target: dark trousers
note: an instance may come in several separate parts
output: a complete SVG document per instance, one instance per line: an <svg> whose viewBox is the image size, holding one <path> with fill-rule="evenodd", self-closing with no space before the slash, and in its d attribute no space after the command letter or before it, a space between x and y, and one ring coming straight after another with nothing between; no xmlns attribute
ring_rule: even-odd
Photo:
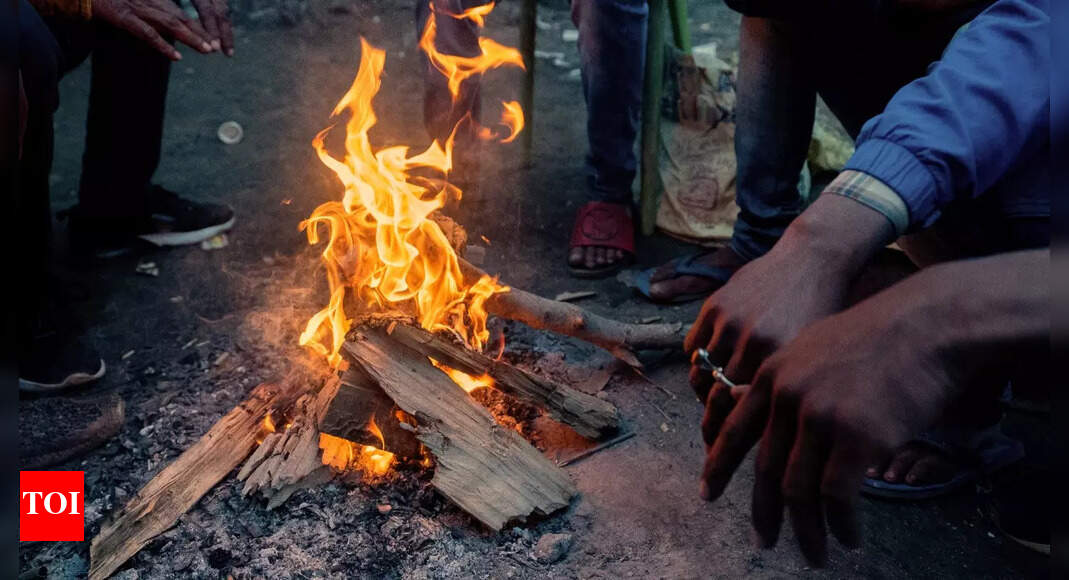
<svg viewBox="0 0 1069 580"><path fill-rule="evenodd" d="M816 2L789 0L728 0L728 5L744 14L740 31L740 64L738 74L735 147L738 165L736 202L741 207L730 246L743 257L751 260L768 252L803 207L797 185L812 133L816 100L818 93L853 138L867 120L880 113L899 88L926 73L927 67L938 59L958 28L979 13L989 1L982 0L954 13L933 16L894 12L892 3L879 0L853 0L846 2Z"/></svg>
<svg viewBox="0 0 1069 580"><path fill-rule="evenodd" d="M587 131L589 148L586 163L588 187L593 198L602 201L628 204L632 202L631 188L637 169L637 159L634 149L641 109L648 7L645 0L572 0L572 19L579 32L578 47L584 94L588 114ZM478 100L479 78L474 76L462 86L461 96L454 106L446 86L445 78L428 63L426 67L425 123L432 137L443 139L466 113L471 111L473 119L479 120ZM468 20L439 17L436 49L447 54L474 56L480 54L478 43L478 28ZM432 0L435 10L456 14L470 7L486 4L488 0ZM428 2L421 0L417 2L417 19L422 32L428 11Z"/></svg>
<svg viewBox="0 0 1069 580"><path fill-rule="evenodd" d="M81 215L127 221L143 214L146 189L159 162L165 101L170 67L169 60L128 34L108 26L58 18L42 19L26 0L18 0L18 19L20 46L20 68L28 105L27 125L18 168L18 183L15 197L19 239L18 257L20 305L19 346L27 349L39 320L37 315L48 289L47 277L52 224L49 197L49 182L53 153L53 115L59 103L58 79L92 54L92 74L86 141L79 192Z"/></svg>

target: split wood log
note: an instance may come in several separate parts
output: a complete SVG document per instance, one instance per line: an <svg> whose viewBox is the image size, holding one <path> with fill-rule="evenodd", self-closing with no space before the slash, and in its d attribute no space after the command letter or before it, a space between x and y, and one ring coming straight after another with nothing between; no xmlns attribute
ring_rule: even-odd
<svg viewBox="0 0 1069 580"><path fill-rule="evenodd" d="M321 432L364 445L369 445L404 458L418 457L421 445L415 435L415 426L401 420L397 413L403 413L368 373L356 365L352 365L342 375L337 393L329 404L318 426Z"/></svg>
<svg viewBox="0 0 1069 580"><path fill-rule="evenodd" d="M206 434L151 480L113 517L103 524L100 531L91 543L89 579L94 580L107 578L154 537L168 529L206 493L246 458L257 444L263 418L271 409L288 407L303 392L304 382L293 380L276 384L262 384L254 389L249 398L216 422Z"/></svg>
<svg viewBox="0 0 1069 580"><path fill-rule="evenodd" d="M258 493L268 500L267 509L272 510L282 504L296 491L330 481L335 476L330 467L323 464L320 448L319 423L339 389L339 379L333 375L317 393L307 393L300 397L288 415L289 425L283 430L267 434L260 445L248 458L237 475L237 480L245 482L242 492L243 496Z"/></svg>
<svg viewBox="0 0 1069 580"><path fill-rule="evenodd" d="M522 521L533 515L547 515L567 506L578 491L566 474L516 433L499 425L489 413L428 361L426 355L415 351L388 337L383 329L370 329L350 334L355 339L344 343L343 350L352 362L360 366L372 376L400 408L416 418L418 437L435 458L437 466L431 483L446 497L493 530L499 530L509 522Z"/></svg>
<svg viewBox="0 0 1069 580"><path fill-rule="evenodd" d="M553 301L514 287L510 291L493 295L485 303L488 312L499 317L522 322L533 328L550 331L580 339L602 347L630 365L637 368L642 366L634 354L634 350L653 349L681 349L687 329L682 323L640 324L626 323L600 316L570 303ZM463 274L467 277L477 278L487 273L461 258L460 262Z"/></svg>
<svg viewBox="0 0 1069 580"><path fill-rule="evenodd" d="M494 379L496 388L524 402L546 410L554 419L568 425L585 437L596 439L616 431L619 426L619 415L616 407L609 402L579 391L568 386L527 372L505 362L499 361L416 326L398 323L389 325L387 329L390 338L447 366L475 376L487 375Z"/></svg>

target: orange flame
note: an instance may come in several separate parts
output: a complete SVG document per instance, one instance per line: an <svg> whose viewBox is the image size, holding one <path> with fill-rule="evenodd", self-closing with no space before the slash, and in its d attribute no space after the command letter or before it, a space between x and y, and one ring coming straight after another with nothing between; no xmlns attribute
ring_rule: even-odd
<svg viewBox="0 0 1069 580"><path fill-rule="evenodd" d="M442 364L433 358L428 357L430 361L433 365L441 370L455 382L459 386L469 393L479 388L492 388L495 383L494 379L487 374L477 377L475 377L462 371L457 370Z"/></svg>
<svg viewBox="0 0 1069 580"><path fill-rule="evenodd" d="M387 473L395 460L394 454L368 445L360 445L347 440L320 432L320 439L319 446L322 451L322 463L338 470L358 469L369 475L380 476Z"/></svg>
<svg viewBox="0 0 1069 580"><path fill-rule="evenodd" d="M395 146L373 151L367 132L378 122L371 104L380 87L386 53L361 39L361 65L351 86L333 110L333 117L347 112L344 158L339 159L328 153L323 140L333 125L319 133L312 142L320 160L335 173L345 189L342 200L322 204L300 225L312 245L320 242L320 226L325 226L328 236L322 254L332 295L326 307L310 318L299 340L337 367L343 363L339 352L352 322L344 307L350 295L368 308L403 310L406 304L413 307L420 325L427 330L451 330L475 349L481 349L488 339L485 302L491 295L509 290L486 275L471 283L464 280L455 251L431 215L453 194L461 195L455 187L432 189L431 180L411 178L413 169L447 176L453 167L453 135L443 144L435 140L425 151L411 156L407 147ZM488 39L480 39L481 56L461 57L439 53L434 47L437 13L432 10L419 45L446 78L455 103L463 80L504 65L524 66L519 52ZM504 103L503 123L510 131L504 141L512 141L523 127L523 114L517 102ZM493 6L492 2L448 17L470 20L481 27Z"/></svg>

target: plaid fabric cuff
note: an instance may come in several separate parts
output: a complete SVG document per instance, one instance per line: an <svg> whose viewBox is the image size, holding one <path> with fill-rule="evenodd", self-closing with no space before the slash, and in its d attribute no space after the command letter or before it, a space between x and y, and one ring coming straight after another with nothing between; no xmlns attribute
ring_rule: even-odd
<svg viewBox="0 0 1069 580"><path fill-rule="evenodd" d="M850 198L884 215L891 223L895 231L896 237L904 234L909 226L909 209L900 196L892 189L882 182L868 174L858 171L846 170L841 173L824 189L824 193L830 193Z"/></svg>

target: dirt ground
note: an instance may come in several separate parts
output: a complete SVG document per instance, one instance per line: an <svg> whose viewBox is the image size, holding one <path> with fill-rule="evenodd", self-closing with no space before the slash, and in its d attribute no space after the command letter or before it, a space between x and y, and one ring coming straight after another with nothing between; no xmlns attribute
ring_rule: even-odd
<svg viewBox="0 0 1069 580"><path fill-rule="evenodd" d="M413 8L407 0L311 5L294 26L269 9L244 14L237 28L237 54L233 60L183 51L185 59L173 67L164 148L157 181L188 196L232 203L240 219L222 250L149 251L97 264L74 263L63 257L64 224L56 224L66 294L89 328L85 339L106 358L110 373L97 390L118 390L127 402L124 430L107 445L62 467L86 471L87 539L97 532L102 521L262 381L278 377L308 357L294 345L298 327L325 299L323 275L296 224L318 204L338 196L341 187L316 158L310 144L356 72L360 36L388 51L384 88L376 103L380 124L373 136L381 144L425 144ZM272 513L229 478L121 569L116 578L493 578L736 577L999 578L1040 575L1046 562L1006 542L983 515L972 490L941 500L911 505L862 500L865 546L856 552L833 547L828 569L807 569L789 533L774 552L751 547L749 521L750 463L745 464L722 500L707 505L696 494L703 452L698 427L701 410L687 386L684 361L652 357L647 380L625 371L609 376L589 371L610 361L591 348L508 325L510 355L603 394L618 406L634 438L565 469L582 491L569 510L534 524L491 534L428 488L429 474L404 474L380 484L338 483L299 493ZM487 151L481 190L465 198L457 215L472 236L489 238L484 267L509 283L550 297L562 291L595 290L583 306L630 322L657 315L668 321L692 322L698 304L662 308L637 298L617 280L581 281L568 277L564 254L574 209L585 200L582 161L585 150L584 112L574 43L562 41L561 31L571 27L565 0L540 3L539 50L565 52L565 63L538 60L532 166L523 167L518 143ZM75 203L90 71L85 65L62 81L52 185L55 210ZM87 574L87 543L25 544L20 557L23 577L76 578ZM718 1L691 4L695 43L718 41L725 55L735 51L737 18ZM575 542L559 562L543 565L529 557L534 545L544 533L572 533ZM639 266L650 266L690 249L660 235L640 241ZM488 21L492 36L515 44L518 2L507 0ZM484 99L518 97L519 75L500 71L489 78ZM542 421L542 444L551 458L569 456L576 444ZM241 144L226 146L214 136L220 122L239 121L246 134ZM135 273L138 263L152 261L159 269L158 278Z"/></svg>

